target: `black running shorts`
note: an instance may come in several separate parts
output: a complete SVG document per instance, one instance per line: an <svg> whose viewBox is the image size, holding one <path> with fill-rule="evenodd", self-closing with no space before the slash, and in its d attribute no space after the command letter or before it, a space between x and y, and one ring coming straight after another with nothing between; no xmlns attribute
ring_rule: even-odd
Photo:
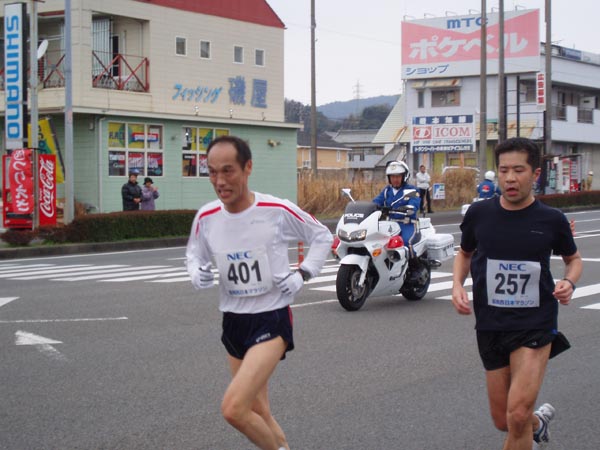
<svg viewBox="0 0 600 450"><path fill-rule="evenodd" d="M234 357L242 360L249 348L253 346L280 336L286 342L287 347L281 359L285 359L285 353L294 349L293 334L293 322L291 308L288 306L277 310L259 313L240 314L229 312L224 312L222 324L223 331L221 340L229 354Z"/></svg>
<svg viewBox="0 0 600 450"><path fill-rule="evenodd" d="M565 336L555 330L529 330L527 331L477 331L477 339L479 352L483 365L486 370L495 370L510 365L510 353L521 347L536 348L541 348L552 343L550 359L568 349L571 346Z"/></svg>

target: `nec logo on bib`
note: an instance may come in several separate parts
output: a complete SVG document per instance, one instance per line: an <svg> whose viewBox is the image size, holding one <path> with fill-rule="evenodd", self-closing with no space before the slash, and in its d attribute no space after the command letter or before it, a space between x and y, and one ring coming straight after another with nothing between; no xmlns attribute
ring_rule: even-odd
<svg viewBox="0 0 600 450"><path fill-rule="evenodd" d="M245 260L252 259L252 252L250 251L245 251L241 252L229 253L227 255L227 260L230 261L240 261Z"/></svg>
<svg viewBox="0 0 600 450"><path fill-rule="evenodd" d="M523 263L499 263L499 269L504 271L519 272L523 272L527 270L527 268L526 270L527 265Z"/></svg>

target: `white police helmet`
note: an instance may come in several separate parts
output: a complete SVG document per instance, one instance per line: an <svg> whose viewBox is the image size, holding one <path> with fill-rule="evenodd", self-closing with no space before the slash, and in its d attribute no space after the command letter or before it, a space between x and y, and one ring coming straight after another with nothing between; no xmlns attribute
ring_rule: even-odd
<svg viewBox="0 0 600 450"><path fill-rule="evenodd" d="M493 171L489 171L485 172L484 178L489 181L494 182L495 178L495 172Z"/></svg>
<svg viewBox="0 0 600 450"><path fill-rule="evenodd" d="M393 161L387 165L386 170L386 174L389 180L389 175L404 175L403 183L407 183L410 178L410 172L409 168L406 163L397 161Z"/></svg>

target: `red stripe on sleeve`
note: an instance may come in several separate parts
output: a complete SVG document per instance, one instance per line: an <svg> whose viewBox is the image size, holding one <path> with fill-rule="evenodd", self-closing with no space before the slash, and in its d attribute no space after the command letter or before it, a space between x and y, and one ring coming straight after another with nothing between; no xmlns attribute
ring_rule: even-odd
<svg viewBox="0 0 600 450"><path fill-rule="evenodd" d="M210 210L201 213L198 219L197 226L195 231L195 235L198 236L200 231L200 220L203 218L216 213L220 211L221 209L221 205Z"/></svg>
<svg viewBox="0 0 600 450"><path fill-rule="evenodd" d="M305 220L295 212L295 211L283 204L270 202L258 202L256 207L278 207L284 209L295 217L302 222L305 223Z"/></svg>

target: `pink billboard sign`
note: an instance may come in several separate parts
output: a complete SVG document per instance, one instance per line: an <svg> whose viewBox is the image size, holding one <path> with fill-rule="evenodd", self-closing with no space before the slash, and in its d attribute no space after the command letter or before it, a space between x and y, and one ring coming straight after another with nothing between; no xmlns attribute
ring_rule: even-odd
<svg viewBox="0 0 600 450"><path fill-rule="evenodd" d="M402 22L402 70L404 79L437 78L476 75L480 73L481 29L481 18L478 14L466 16L449 16L438 18ZM505 73L538 71L540 67L539 10L505 11L504 29ZM499 48L499 13L487 14L487 44L488 74L497 73Z"/></svg>

